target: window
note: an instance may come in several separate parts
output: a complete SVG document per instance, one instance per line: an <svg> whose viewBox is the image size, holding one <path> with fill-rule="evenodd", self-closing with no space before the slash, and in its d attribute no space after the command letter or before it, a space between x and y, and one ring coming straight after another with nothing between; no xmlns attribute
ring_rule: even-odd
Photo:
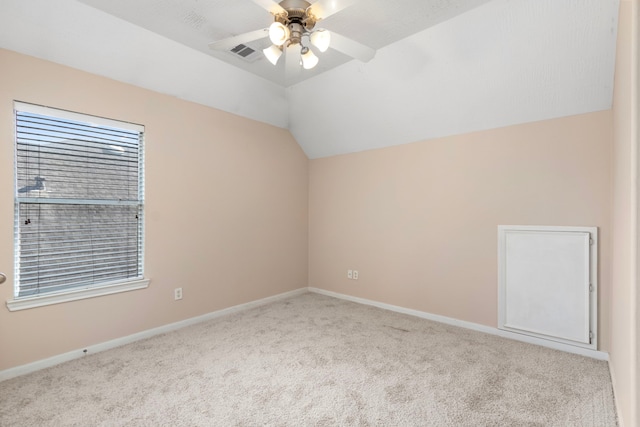
<svg viewBox="0 0 640 427"><path fill-rule="evenodd" d="M143 126L22 103L15 103L16 133L16 177L15 210L16 279L14 301L8 303L19 303L20 299L32 300L42 296L72 295L62 300L76 299L77 290L90 291L87 296L96 296L96 289L107 289L106 293L111 293L119 286L147 284L143 277L143 205L144 197ZM59 297L48 303L60 302Z"/></svg>

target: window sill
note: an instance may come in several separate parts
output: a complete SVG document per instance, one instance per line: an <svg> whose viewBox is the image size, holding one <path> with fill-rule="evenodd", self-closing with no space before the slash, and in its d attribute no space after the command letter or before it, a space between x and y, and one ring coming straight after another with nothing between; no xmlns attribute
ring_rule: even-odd
<svg viewBox="0 0 640 427"><path fill-rule="evenodd" d="M9 311L17 311L55 304L90 298L135 290L147 288L150 281L149 279L134 280L136 281L119 282L106 285L72 290L46 295L7 300L6 304Z"/></svg>

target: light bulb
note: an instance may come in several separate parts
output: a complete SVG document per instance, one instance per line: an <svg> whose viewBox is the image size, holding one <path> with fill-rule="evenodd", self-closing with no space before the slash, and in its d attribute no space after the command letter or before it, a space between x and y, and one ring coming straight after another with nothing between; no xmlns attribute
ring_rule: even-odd
<svg viewBox="0 0 640 427"><path fill-rule="evenodd" d="M312 69L318 64L319 60L308 47L304 47L301 52L302 56L301 54L302 64L304 69Z"/></svg>
<svg viewBox="0 0 640 427"><path fill-rule="evenodd" d="M289 29L280 22L275 22L270 25L269 30L269 37L272 43L277 46L282 46L286 41L289 37Z"/></svg>
<svg viewBox="0 0 640 427"><path fill-rule="evenodd" d="M311 34L310 39L311 43L316 47L317 47L320 52L325 52L329 48L330 44L330 38L331 40L330 32L324 29L320 29L315 31Z"/></svg>
<svg viewBox="0 0 640 427"><path fill-rule="evenodd" d="M271 45L271 46L263 50L263 52L266 58L274 65L276 65L279 59L282 55L283 53L281 49L277 46L275 45Z"/></svg>

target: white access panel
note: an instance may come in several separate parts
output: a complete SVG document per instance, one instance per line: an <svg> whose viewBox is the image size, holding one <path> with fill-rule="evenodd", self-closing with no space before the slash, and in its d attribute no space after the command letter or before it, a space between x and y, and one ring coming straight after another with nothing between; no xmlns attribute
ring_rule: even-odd
<svg viewBox="0 0 640 427"><path fill-rule="evenodd" d="M499 226L499 328L505 330L589 348L597 349L596 336L597 290L596 285L597 227L543 227L521 226Z"/></svg>

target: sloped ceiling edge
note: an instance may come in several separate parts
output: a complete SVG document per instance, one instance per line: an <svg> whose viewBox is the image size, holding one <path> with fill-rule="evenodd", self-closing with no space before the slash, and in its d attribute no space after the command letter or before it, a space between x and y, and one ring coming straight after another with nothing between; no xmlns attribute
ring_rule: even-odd
<svg viewBox="0 0 640 427"><path fill-rule="evenodd" d="M352 62L288 89L291 131L309 158L323 157L425 140L433 138L610 109L612 101L617 21L619 0L576 2L551 0L523 1L495 0L489 3L415 35L379 50L374 60L366 64Z"/></svg>
<svg viewBox="0 0 640 427"><path fill-rule="evenodd" d="M279 127L288 128L288 107L284 89L273 83L199 52L91 7L72 0L3 0L0 16L0 47L26 54L127 83L212 107Z"/></svg>

